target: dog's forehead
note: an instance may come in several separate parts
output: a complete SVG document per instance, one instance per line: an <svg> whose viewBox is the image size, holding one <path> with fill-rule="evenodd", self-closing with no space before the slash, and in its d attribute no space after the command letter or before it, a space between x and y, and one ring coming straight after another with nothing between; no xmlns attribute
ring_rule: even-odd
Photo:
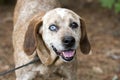
<svg viewBox="0 0 120 80"><path fill-rule="evenodd" d="M50 17L54 18L57 17L55 18L60 17L62 19L64 19L66 17L79 18L79 16L75 13L72 11L68 9L62 8L57 8L55 9L54 9L48 12L44 15L43 20L45 19L52 18Z"/></svg>
<svg viewBox="0 0 120 80"><path fill-rule="evenodd" d="M68 11L64 9L56 9L55 12L56 10L56 14L58 14L62 19L67 15Z"/></svg>

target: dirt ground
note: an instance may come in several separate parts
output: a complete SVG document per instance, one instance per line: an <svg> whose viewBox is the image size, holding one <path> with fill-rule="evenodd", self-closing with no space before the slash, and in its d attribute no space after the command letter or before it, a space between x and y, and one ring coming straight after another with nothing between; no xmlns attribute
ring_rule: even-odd
<svg viewBox="0 0 120 80"><path fill-rule="evenodd" d="M69 7L72 9L85 19L86 23L87 30L89 38L92 48L92 54L88 55L79 54L78 59L79 64L78 65L78 80L120 80L120 39L120 14L115 14L112 10L108 10L103 8L96 2L88 2L86 3L82 3L76 7L73 4L73 7ZM14 7L8 6L0 6L0 72L5 71L9 69L14 67L13 51L12 44L12 37L13 23L12 19L13 15L13 11ZM15 74L13 73L11 73L5 76L0 76L0 80L15 80Z"/></svg>

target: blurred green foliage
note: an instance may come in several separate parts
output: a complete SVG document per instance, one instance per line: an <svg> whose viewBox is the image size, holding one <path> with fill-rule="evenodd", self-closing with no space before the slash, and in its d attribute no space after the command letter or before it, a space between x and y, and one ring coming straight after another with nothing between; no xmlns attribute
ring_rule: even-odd
<svg viewBox="0 0 120 80"><path fill-rule="evenodd" d="M114 9L116 13L119 13L120 11L120 0L99 0L102 6L110 9Z"/></svg>

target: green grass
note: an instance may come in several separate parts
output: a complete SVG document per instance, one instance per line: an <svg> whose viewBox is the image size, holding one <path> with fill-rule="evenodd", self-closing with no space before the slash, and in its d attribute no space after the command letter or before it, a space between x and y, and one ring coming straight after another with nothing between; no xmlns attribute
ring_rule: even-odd
<svg viewBox="0 0 120 80"><path fill-rule="evenodd" d="M120 13L120 0L99 0L102 6L109 9L113 9L115 12L116 13Z"/></svg>

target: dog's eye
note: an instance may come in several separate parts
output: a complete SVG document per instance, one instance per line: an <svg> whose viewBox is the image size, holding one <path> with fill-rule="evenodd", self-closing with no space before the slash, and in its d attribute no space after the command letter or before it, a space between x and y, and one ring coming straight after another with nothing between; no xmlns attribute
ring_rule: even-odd
<svg viewBox="0 0 120 80"><path fill-rule="evenodd" d="M72 27L73 29L78 27L78 24L76 22L72 22L70 25L71 29Z"/></svg>
<svg viewBox="0 0 120 80"><path fill-rule="evenodd" d="M58 29L59 28L55 25L50 25L49 28L51 31L57 31Z"/></svg>

